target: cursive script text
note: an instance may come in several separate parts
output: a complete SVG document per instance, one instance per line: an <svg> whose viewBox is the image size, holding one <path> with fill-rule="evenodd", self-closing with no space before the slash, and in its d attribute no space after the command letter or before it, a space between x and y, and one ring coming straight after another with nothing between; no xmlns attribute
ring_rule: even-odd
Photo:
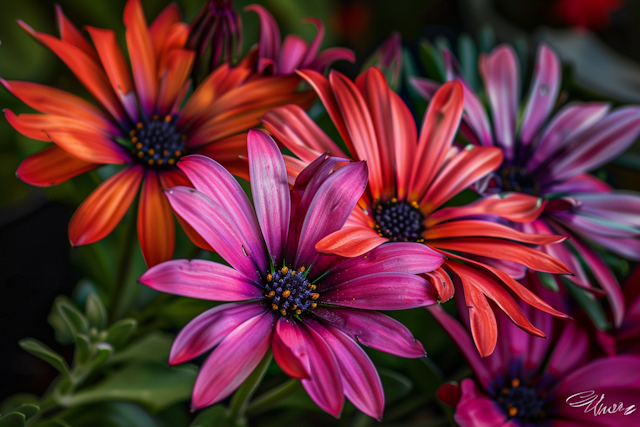
<svg viewBox="0 0 640 427"><path fill-rule="evenodd" d="M608 414L623 413L623 415L629 415L637 410L634 404L626 407L622 402L615 403L610 405L606 405L602 402L605 398L605 394L599 395L593 390L583 391L572 395L567 398L566 401L571 407L578 408L584 407L584 413L593 412L593 416L598 416Z"/></svg>

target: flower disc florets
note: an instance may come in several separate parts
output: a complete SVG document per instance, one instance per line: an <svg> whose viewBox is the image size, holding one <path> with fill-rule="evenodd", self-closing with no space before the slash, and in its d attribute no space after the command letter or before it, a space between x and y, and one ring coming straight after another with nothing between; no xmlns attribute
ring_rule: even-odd
<svg viewBox="0 0 640 427"><path fill-rule="evenodd" d="M267 282L264 287L265 291L264 296L271 302L271 308L275 311L279 311L283 317L295 315L299 315L308 310L314 309L318 304L314 301L319 298L319 294L314 292L317 287L312 284L306 279L305 268L301 267L299 271L291 270L287 267L283 268L272 273L267 274Z"/></svg>
<svg viewBox="0 0 640 427"><path fill-rule="evenodd" d="M139 122L134 129L130 131L131 142L135 145L131 153L140 160L143 164L160 166L165 165L174 165L181 156L185 155L185 145L186 136L176 130L176 118L168 115L162 119L157 116L153 116L152 120L145 123Z"/></svg>
<svg viewBox="0 0 640 427"><path fill-rule="evenodd" d="M514 166L503 167L500 172L503 190L510 191L524 192L525 193L535 195L540 195L541 191L541 186L537 179L532 176L526 168Z"/></svg>
<svg viewBox="0 0 640 427"><path fill-rule="evenodd" d="M376 222L375 228L379 236L387 238L394 242L423 242L421 235L424 230L423 222L425 217L420 211L417 202L398 201L395 197L390 200L374 204L375 208L373 213L373 217Z"/></svg>
<svg viewBox="0 0 640 427"><path fill-rule="evenodd" d="M517 418L526 422L543 418L545 414L543 410L544 400L536 388L526 385L521 385L519 379L513 379L511 383L511 387L506 387L502 390L502 394L497 400L511 418Z"/></svg>

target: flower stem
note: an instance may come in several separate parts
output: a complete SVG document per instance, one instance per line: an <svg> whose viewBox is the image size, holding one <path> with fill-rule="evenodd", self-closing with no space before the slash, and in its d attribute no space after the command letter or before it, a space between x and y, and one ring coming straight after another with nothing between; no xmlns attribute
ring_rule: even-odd
<svg viewBox="0 0 640 427"><path fill-rule="evenodd" d="M251 404L246 411L248 415L253 416L266 411L287 397L295 393L300 389L302 385L300 381L296 379L292 379L276 388L262 395L253 402Z"/></svg>
<svg viewBox="0 0 640 427"><path fill-rule="evenodd" d="M137 197L132 204L131 212L131 216L125 225L126 227L123 245L121 246L122 250L114 285L113 290L111 294L112 298L109 310L109 318L112 323L120 318L123 314L123 299L127 286L127 280L129 277L133 263L134 248L137 241L137 235L136 219L138 203Z"/></svg>
<svg viewBox="0 0 640 427"><path fill-rule="evenodd" d="M228 419L233 421L236 425L241 426L246 424L245 413L249 405L249 401L255 392L261 381L272 359L272 353L269 349L259 364L238 389L231 400L228 415Z"/></svg>

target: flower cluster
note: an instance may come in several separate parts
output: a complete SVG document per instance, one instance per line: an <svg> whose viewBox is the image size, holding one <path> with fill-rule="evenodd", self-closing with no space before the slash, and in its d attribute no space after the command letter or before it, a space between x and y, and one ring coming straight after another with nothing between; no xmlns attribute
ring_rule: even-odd
<svg viewBox="0 0 640 427"><path fill-rule="evenodd" d="M28 33L62 60L94 99L90 101L61 89L24 81L0 79L8 91L38 113L17 114L5 109L6 121L22 135L51 145L21 162L16 175L27 184L48 188L104 166L105 178L77 208L67 231L72 246L93 244L107 237L131 210L146 271L137 279L148 296L119 321L122 283L109 290L109 314L97 294L87 298L85 314L65 301L51 318L76 345L77 368L70 370L64 358L31 342L24 348L55 365L63 375L44 404L65 407L90 400L101 388L82 388L113 352L133 335L137 320L151 329L164 327L163 298L151 291L188 298L183 308L201 299L212 303L183 322L168 355L168 365L203 361L192 387L191 410L230 402L225 420L242 426L249 401L274 358L276 371L293 379L320 409L339 419L347 398L360 412L380 421L386 408L377 352L412 359L424 358L427 332L410 328L385 311L411 310L408 316L432 315L461 351L476 378L440 385L437 396L456 409L454 419L461 427L604 426L640 425L634 401L640 394L640 279L636 273L622 289L605 260L613 255L640 262L640 194L617 190L590 173L626 151L640 134L640 107L581 101L562 105L560 60L548 46L540 45L527 100L520 106L520 69L514 49L504 44L479 57L483 91L474 92L450 50L442 51L446 82L411 77L410 86L430 102L422 119L400 93L404 58L399 33L393 33L355 79L328 67L334 60L356 61L353 52L344 48L320 49L326 29L318 19L308 19L318 30L310 43L293 34L282 39L275 18L260 4L244 8L259 15L259 42L241 58L243 34L240 15L230 0L209 0L192 24L183 23L176 5L167 6L148 26L140 0L127 0L124 11L126 56L114 31L86 26L87 37L57 8L59 38L20 24ZM189 238L200 259L174 259L177 224ZM320 124L322 106L341 140L335 141ZM125 263L116 280L126 281L130 265ZM261 406L279 394L263 391ZM132 349L111 366L135 357ZM606 326L593 327L594 316Z"/></svg>

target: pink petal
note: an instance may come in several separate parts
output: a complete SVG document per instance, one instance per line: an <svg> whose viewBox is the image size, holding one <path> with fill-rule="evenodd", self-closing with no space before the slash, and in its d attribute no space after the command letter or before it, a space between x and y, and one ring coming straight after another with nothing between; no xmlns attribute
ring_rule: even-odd
<svg viewBox="0 0 640 427"><path fill-rule="evenodd" d="M231 394L251 373L259 363L269 348L274 327L274 317L272 313L267 312L249 319L230 333L211 354L204 363L200 370L194 386L192 402L192 408L201 408L219 402Z"/></svg>
<svg viewBox="0 0 640 427"><path fill-rule="evenodd" d="M461 383L462 393L462 397L457 407L453 418L460 427L500 427L504 426L508 419L506 415L496 402L478 390L473 380L465 379Z"/></svg>
<svg viewBox="0 0 640 427"><path fill-rule="evenodd" d="M259 57L260 58L266 58L275 61L278 59L280 46L280 34L278 26L272 15L263 7L257 4L255 5L251 5L244 8L244 12L254 12L258 14L260 21ZM259 68L257 72L261 72L264 70Z"/></svg>
<svg viewBox="0 0 640 427"><path fill-rule="evenodd" d="M355 55L353 51L349 49L340 47L335 47L326 49L316 56L306 67L311 70L322 72L332 63L338 60L345 60L352 63L355 63Z"/></svg>
<svg viewBox="0 0 640 427"><path fill-rule="evenodd" d="M561 378L577 369L581 366L585 364L589 357L589 336L585 330L574 322L566 323L562 332L553 348L551 357L545 370L556 378Z"/></svg>
<svg viewBox="0 0 640 427"><path fill-rule="evenodd" d="M173 343L169 359L170 364L180 364L199 356L217 345L234 330L246 321L267 311L260 304L252 303L232 303L217 306L202 313L189 322L179 333Z"/></svg>
<svg viewBox="0 0 640 427"><path fill-rule="evenodd" d="M223 167L215 161L204 156L198 155L190 155L181 158L177 165L184 173L197 190L203 193L219 204L223 204L243 234L247 239L253 259L257 262L261 272L266 272L269 266L266 256L266 250L255 212L245 192L235 178Z"/></svg>
<svg viewBox="0 0 640 427"><path fill-rule="evenodd" d="M217 301L237 301L253 299L262 297L262 289L254 282L243 274L230 267L213 262L202 260L171 260L152 267L138 281L159 291L194 298Z"/></svg>
<svg viewBox="0 0 640 427"><path fill-rule="evenodd" d="M375 366L360 346L351 338L341 331L327 324L322 324L313 320L307 320L305 323L322 337L335 356L340 370L345 395L360 411L380 421L384 408L384 395L381 381Z"/></svg>
<svg viewBox="0 0 640 427"><path fill-rule="evenodd" d="M491 106L497 145L502 148L506 159L513 159L514 151L517 113L520 87L519 78L519 68L516 55L512 48L507 45L500 45L481 61L480 71L484 80L485 88Z"/></svg>
<svg viewBox="0 0 640 427"><path fill-rule="evenodd" d="M291 377L301 379L306 378L310 378L312 372L309 352L302 327L292 319L287 319L282 317L277 321L275 332L273 336L272 347L274 358L282 370Z"/></svg>
<svg viewBox="0 0 640 427"><path fill-rule="evenodd" d="M279 267L282 263L289 225L291 203L286 168L280 151L271 137L266 132L251 129L248 134L247 141L252 194L257 216L273 265Z"/></svg>
<svg viewBox="0 0 640 427"><path fill-rule="evenodd" d="M427 355L421 343L417 341L406 327L391 317L375 311L333 308L327 309L318 307L313 313L329 324L337 328L356 339L361 344L377 350L407 358L419 358Z"/></svg>
<svg viewBox="0 0 640 427"><path fill-rule="evenodd" d="M399 310L427 306L438 302L437 292L430 282L419 276L405 273L397 273L380 273L363 276L325 288L321 294L319 301L340 306L373 310Z"/></svg>
<svg viewBox="0 0 640 427"><path fill-rule="evenodd" d="M533 140L555 105L560 86L561 76L561 72L559 60L553 51L545 45L541 44L538 49L533 80L532 81L527 106L525 110L520 131L520 138L523 145L529 145Z"/></svg>
<svg viewBox="0 0 640 427"><path fill-rule="evenodd" d="M279 56L277 74L291 74L298 68L299 68L305 56L308 47L306 41L295 35L289 35L284 39Z"/></svg>

